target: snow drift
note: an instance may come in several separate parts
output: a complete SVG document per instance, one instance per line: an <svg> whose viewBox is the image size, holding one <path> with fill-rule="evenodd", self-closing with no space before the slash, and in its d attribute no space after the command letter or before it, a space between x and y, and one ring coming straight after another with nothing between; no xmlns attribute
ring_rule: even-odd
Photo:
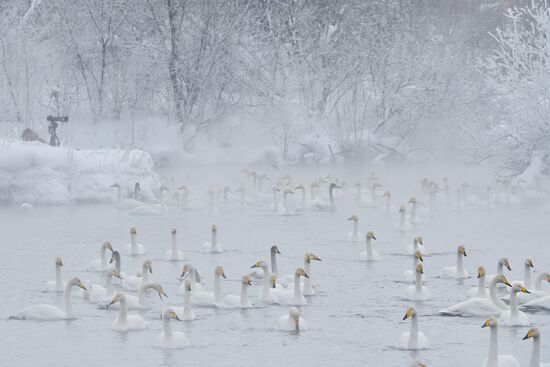
<svg viewBox="0 0 550 367"><path fill-rule="evenodd" d="M19 204L25 202L33 204L66 204L84 202L113 202L114 192L109 186L117 181L122 188L130 188L139 180L142 189L141 194L144 199L153 199L159 186L158 177L154 171L154 161L148 153L138 150L102 149L97 150L85 149L79 150L67 147L53 147L37 142L5 142L0 145L0 203Z"/></svg>

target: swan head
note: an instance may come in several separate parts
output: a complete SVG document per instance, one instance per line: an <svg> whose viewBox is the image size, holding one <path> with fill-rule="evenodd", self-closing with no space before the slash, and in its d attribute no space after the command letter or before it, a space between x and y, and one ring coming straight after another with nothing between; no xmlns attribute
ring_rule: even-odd
<svg viewBox="0 0 550 367"><path fill-rule="evenodd" d="M355 214L354 214L347 219L349 221L358 221L358 216Z"/></svg>
<svg viewBox="0 0 550 367"><path fill-rule="evenodd" d="M295 275L300 276L302 276L306 278L309 278L308 274L305 271L302 267L300 267L296 269L295 274Z"/></svg>
<svg viewBox="0 0 550 367"><path fill-rule="evenodd" d="M247 275L246 275L242 277L242 282L243 286L251 286L252 284L251 278Z"/></svg>
<svg viewBox="0 0 550 367"><path fill-rule="evenodd" d="M457 252L465 257L467 256L467 254L464 246L463 245L459 245L461 246L458 246Z"/></svg>
<svg viewBox="0 0 550 367"><path fill-rule="evenodd" d="M373 231L368 231L366 237L368 239L372 239L376 240L376 237Z"/></svg>
<svg viewBox="0 0 550 367"><path fill-rule="evenodd" d="M398 212L401 213L405 213L406 210L404 205L401 205Z"/></svg>
<svg viewBox="0 0 550 367"><path fill-rule="evenodd" d="M478 266L478 273L477 277L478 279L484 277L485 277L486 273L486 271L484 267L480 266L479 268Z"/></svg>
<svg viewBox="0 0 550 367"><path fill-rule="evenodd" d="M423 266L422 264L418 264L416 267L416 272L422 274L424 274L423 270Z"/></svg>
<svg viewBox="0 0 550 367"><path fill-rule="evenodd" d="M273 245L270 249L270 253L273 254L281 254L281 253L276 245Z"/></svg>
<svg viewBox="0 0 550 367"><path fill-rule="evenodd" d="M335 189L336 188L341 188L341 186L340 186L333 182L333 184L332 182L329 186L329 191L331 191Z"/></svg>
<svg viewBox="0 0 550 367"><path fill-rule="evenodd" d="M186 279L184 283L185 289L186 291L190 292L192 289L192 281L190 279Z"/></svg>
<svg viewBox="0 0 550 367"><path fill-rule="evenodd" d="M216 274L224 278L225 280L226 276L224 270L225 269L221 266L217 266L215 269L215 274Z"/></svg>
<svg viewBox="0 0 550 367"><path fill-rule="evenodd" d="M411 308L407 308L406 312L403 318L403 320L405 320L411 317L416 316L417 312L415 308L413 307L409 307Z"/></svg>
<svg viewBox="0 0 550 367"><path fill-rule="evenodd" d="M421 236L418 236L414 238L414 242L419 244L422 245L423 245L423 240Z"/></svg>
<svg viewBox="0 0 550 367"><path fill-rule="evenodd" d="M177 229L174 227L172 227L171 234L173 235L177 234Z"/></svg>
<svg viewBox="0 0 550 367"><path fill-rule="evenodd" d="M120 189L120 185L117 183L113 183L115 184L110 185L110 188L115 188Z"/></svg>
<svg viewBox="0 0 550 367"><path fill-rule="evenodd" d="M109 241L106 241L103 245L104 247L112 252L114 251L112 245Z"/></svg>
<svg viewBox="0 0 550 367"><path fill-rule="evenodd" d="M408 203L415 204L417 203L417 199L415 197L411 197L408 202Z"/></svg>
<svg viewBox="0 0 550 367"><path fill-rule="evenodd" d="M313 260L318 261L322 261L321 258L320 258L312 253L306 253L305 256L305 261L309 263Z"/></svg>
<svg viewBox="0 0 550 367"><path fill-rule="evenodd" d="M530 328L527 332L525 336L521 339L524 340L531 338L537 338L540 336L540 332L539 332L538 328Z"/></svg>
<svg viewBox="0 0 550 367"><path fill-rule="evenodd" d="M122 279L122 278L119 272L115 269L111 269L108 273L110 276L115 277L121 279Z"/></svg>
<svg viewBox="0 0 550 367"><path fill-rule="evenodd" d="M77 277L70 279L70 284L74 285L84 290L88 290L87 289L83 282Z"/></svg>
<svg viewBox="0 0 550 367"><path fill-rule="evenodd" d="M190 271L192 270L192 265L188 264L185 264L183 267L182 272L180 276L182 278Z"/></svg>
<svg viewBox="0 0 550 367"><path fill-rule="evenodd" d="M152 269L152 261L148 259L143 262L143 267L149 271L149 273L153 274Z"/></svg>
<svg viewBox="0 0 550 367"><path fill-rule="evenodd" d="M497 275L492 279L498 283L502 283L510 287L512 287L512 286L508 280L504 275Z"/></svg>
<svg viewBox="0 0 550 367"><path fill-rule="evenodd" d="M293 320L295 321L297 327L301 314L300 316L300 311L295 307L291 307L289 310L289 317Z"/></svg>
<svg viewBox="0 0 550 367"><path fill-rule="evenodd" d="M61 257L57 256L59 257L56 257L55 262L56 266L61 266L59 267L63 266L63 262Z"/></svg>
<svg viewBox="0 0 550 367"><path fill-rule="evenodd" d="M166 310L165 311L163 315L163 319L175 319L173 320L181 321L181 320L173 309L170 308Z"/></svg>
<svg viewBox="0 0 550 367"><path fill-rule="evenodd" d="M499 259L499 264L505 267L510 271L511 271L511 267L509 261L507 257L502 257L504 258Z"/></svg>
<svg viewBox="0 0 550 367"><path fill-rule="evenodd" d="M217 231L217 225L215 224L213 224L211 228L212 232L212 233L216 233Z"/></svg>
<svg viewBox="0 0 550 367"><path fill-rule="evenodd" d="M187 192L188 190L187 186L186 185L182 185L178 187L177 190L182 190Z"/></svg>
<svg viewBox="0 0 550 367"><path fill-rule="evenodd" d="M109 306L117 303L120 302L126 298L124 294L122 293L116 293L114 297L110 303L107 305Z"/></svg>
<svg viewBox="0 0 550 367"><path fill-rule="evenodd" d="M421 254L421 252L417 250L416 252L415 250L415 254L414 254L416 258L422 262L423 262L422 252Z"/></svg>
<svg viewBox="0 0 550 367"><path fill-rule="evenodd" d="M136 229L135 227L131 227L130 232L131 235L136 235L137 233Z"/></svg>
<svg viewBox="0 0 550 367"><path fill-rule="evenodd" d="M276 274L272 274L270 278L270 283L272 288L276 288L277 276Z"/></svg>
<svg viewBox="0 0 550 367"><path fill-rule="evenodd" d="M389 191L385 191L383 195L383 197L389 197L387 198L391 197L391 192Z"/></svg>
<svg viewBox="0 0 550 367"><path fill-rule="evenodd" d="M481 327L484 328L489 327L493 328L498 326L498 323L496 317L492 316L494 317L492 317L488 319L483 323Z"/></svg>
<svg viewBox="0 0 550 367"><path fill-rule="evenodd" d="M512 287L512 292L517 293L526 293L530 294L531 292L526 289L521 283L515 282Z"/></svg>
<svg viewBox="0 0 550 367"><path fill-rule="evenodd" d="M160 284L156 283L149 283L147 286L147 288L154 289L158 294L161 300L162 300L162 296L167 297L169 297L168 296L163 288Z"/></svg>
<svg viewBox="0 0 550 367"><path fill-rule="evenodd" d="M116 250L112 252L112 255L110 260L109 263L112 263L118 259L119 261L120 259L120 253Z"/></svg>
<svg viewBox="0 0 550 367"><path fill-rule="evenodd" d="M526 259L525 262L525 267L529 268L533 268L534 266L533 261L530 259Z"/></svg>
<svg viewBox="0 0 550 367"><path fill-rule="evenodd" d="M253 266L252 264L251 268L260 268L265 269L267 268L267 264L263 261L257 261Z"/></svg>

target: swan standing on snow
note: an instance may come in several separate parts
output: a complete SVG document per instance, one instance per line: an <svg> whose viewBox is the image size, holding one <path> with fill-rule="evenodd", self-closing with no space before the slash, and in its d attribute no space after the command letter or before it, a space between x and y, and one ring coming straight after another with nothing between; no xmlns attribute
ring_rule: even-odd
<svg viewBox="0 0 550 367"><path fill-rule="evenodd" d="M277 322L277 326L280 330L285 331L293 331L297 332L301 331L308 330L307 322L302 318L299 310L295 307L291 307L287 315L284 315L279 318Z"/></svg>
<svg viewBox="0 0 550 367"><path fill-rule="evenodd" d="M426 336L418 328L418 320L416 308L412 307L407 309L403 320L410 318L411 320L411 327L410 332L403 332L400 337L399 346L402 349L412 350L427 349L430 347L430 343Z"/></svg>
<svg viewBox="0 0 550 367"><path fill-rule="evenodd" d="M166 250L165 254L166 260L171 261L180 261L184 260L184 253L180 250L178 249L177 242L177 231L175 227L173 227L171 233L171 248L170 250Z"/></svg>
<svg viewBox="0 0 550 367"><path fill-rule="evenodd" d="M439 311L440 314L448 316L481 316L485 317L488 315L497 315L504 311L508 311L509 307L497 297L496 290L497 284L503 284L511 287L511 285L504 275L497 275L491 280L490 287L490 298L484 297L474 297L449 307L446 309ZM477 274L480 278L486 276L482 273Z"/></svg>
<svg viewBox="0 0 550 367"><path fill-rule="evenodd" d="M416 250L413 256L413 265L412 270L408 270L403 272L404 281L409 283L413 283L415 282L415 278L416 268L419 263L420 262L418 261L423 262L422 252ZM424 280L424 276L422 273L421 279Z"/></svg>
<svg viewBox="0 0 550 367"><path fill-rule="evenodd" d="M183 331L172 331L171 323L171 319L181 321L177 314L175 313L173 309L169 308L165 310L162 317L163 321L163 332L160 334L158 339L159 343L159 347L169 349L178 349L187 347L190 345L189 341Z"/></svg>
<svg viewBox="0 0 550 367"><path fill-rule="evenodd" d="M27 320L48 321L72 319L76 318L73 311L71 297L71 291L74 286L86 290L85 286L79 278L75 277L68 281L65 287L64 294L65 307L62 309L56 306L45 304L40 304L28 307L19 311L14 315L9 317L12 319Z"/></svg>
<svg viewBox="0 0 550 367"><path fill-rule="evenodd" d="M144 329L148 327L147 323L140 315L132 314L128 314L128 309L127 302L125 294L121 293L117 293L109 305L110 306L117 303L120 303L120 311L118 316L111 324L111 329L118 331L127 331L140 330Z"/></svg>
<svg viewBox="0 0 550 367"><path fill-rule="evenodd" d="M374 251L372 247L372 240L376 240L375 234L371 231L368 231L366 237L366 250L360 252L359 256L359 260L362 261L373 262L377 261L381 261L382 259L378 252Z"/></svg>
<svg viewBox="0 0 550 367"><path fill-rule="evenodd" d="M353 221L353 231L348 233L347 236L347 240L352 242L359 241L362 237L363 239L363 235L362 233L358 231L358 216L354 213L352 216L348 218L348 221Z"/></svg>
<svg viewBox="0 0 550 367"><path fill-rule="evenodd" d="M498 355L498 323L496 318L492 317L484 322L482 328L490 327L490 340L488 356L485 360L482 366L485 367L520 367L519 363L516 358L511 355Z"/></svg>
<svg viewBox="0 0 550 367"><path fill-rule="evenodd" d="M278 299L280 304L285 305L296 305L294 306L303 305L307 305L307 301L302 293L300 281L300 277L305 277L306 279L310 278L303 268L297 268L294 276L293 291L288 289L278 294Z"/></svg>
<svg viewBox="0 0 550 367"><path fill-rule="evenodd" d="M270 294L270 288L271 282L270 273L267 264L263 261L259 261L254 264L251 268L261 268L263 272L263 284L262 289L259 296L259 300L264 303L277 303L277 298Z"/></svg>
<svg viewBox="0 0 550 367"><path fill-rule="evenodd" d="M517 293L520 292L527 293L531 293L519 283L514 283L511 290L510 295L510 309L502 312L500 315L499 321L502 325L511 326L528 326L529 324L528 316L523 312L518 310L517 299Z"/></svg>
<svg viewBox="0 0 550 367"><path fill-rule="evenodd" d="M415 275L415 285L407 287L407 297L412 300L419 301L423 301L429 299L431 296L429 289L422 284L423 266L422 264L418 264L416 268Z"/></svg>
<svg viewBox="0 0 550 367"><path fill-rule="evenodd" d="M137 255L141 255L146 254L146 251L143 245L138 243L136 238L137 232L134 226L130 230L130 242L131 243L126 246L127 253L134 256Z"/></svg>
<svg viewBox="0 0 550 367"><path fill-rule="evenodd" d="M464 267L463 258L467 256L465 248L462 244L457 249L457 259L456 266L448 267L443 268L439 275L440 278L447 278L464 279L470 277L467 271Z"/></svg>
<svg viewBox="0 0 550 367"><path fill-rule="evenodd" d="M222 252L222 248L220 243L218 243L217 238L217 226L214 224L211 229L211 241L207 241L203 243L202 247L202 251L204 252L211 253L220 253Z"/></svg>
<svg viewBox="0 0 550 367"><path fill-rule="evenodd" d="M413 244L411 244L407 245L405 253L408 255L412 255L416 253L416 251L420 251L423 254L425 254L425 248L423 244L423 240L421 236L418 236L413 239Z"/></svg>
<svg viewBox="0 0 550 367"><path fill-rule="evenodd" d="M525 340L532 338L533 340L533 345L529 367L550 367L550 363L541 363L540 358L540 333L538 328L531 328L523 338Z"/></svg>
<svg viewBox="0 0 550 367"><path fill-rule="evenodd" d="M248 297L248 287L252 285L251 279L248 275L244 275L241 281L241 292L240 296L234 295L227 295L222 298L222 301L215 304L217 308L253 308L254 306L249 302Z"/></svg>
<svg viewBox="0 0 550 367"><path fill-rule="evenodd" d="M100 259L92 260L87 270L90 271L95 271L99 272L104 271L111 269L111 267L106 258L106 251L107 249L111 251L112 254L113 250L111 243L107 241L102 244L101 249L101 255Z"/></svg>
<svg viewBox="0 0 550 367"><path fill-rule="evenodd" d="M122 284L125 289L129 291L136 291L141 286L150 282L149 278L149 274L152 274L152 261L147 259L143 261L141 272L134 276L129 276L124 279Z"/></svg>
<svg viewBox="0 0 550 367"><path fill-rule="evenodd" d="M214 307L216 302L220 302L222 298L221 285L221 278L227 279L226 278L223 266L216 266L214 273L214 292L203 291L199 291L192 294L191 301L193 305L201 307Z"/></svg>
<svg viewBox="0 0 550 367"><path fill-rule="evenodd" d="M44 292L55 292L60 293L64 292L65 288L65 283L62 279L61 274L61 268L63 264L62 258L58 256L58 257L55 258L55 270L56 276L55 280L51 280L47 282L45 287Z"/></svg>
<svg viewBox="0 0 550 367"><path fill-rule="evenodd" d="M147 291L152 289L152 290L156 291L162 302L162 296L168 297L163 288L160 284L156 283L148 283L143 285L138 289L137 296L131 295L125 295L128 310L147 310L153 308L153 304L151 302L147 297ZM98 308L103 309L109 308L113 309L117 309L121 306L119 304L115 304L111 305L107 303L108 304L99 304Z"/></svg>

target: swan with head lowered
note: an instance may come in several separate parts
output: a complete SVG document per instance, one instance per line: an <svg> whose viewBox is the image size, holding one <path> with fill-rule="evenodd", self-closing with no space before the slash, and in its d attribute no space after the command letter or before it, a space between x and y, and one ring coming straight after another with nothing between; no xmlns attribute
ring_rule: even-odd
<svg viewBox="0 0 550 367"><path fill-rule="evenodd" d="M439 278L445 278L464 279L469 277L468 271L464 267L464 257L468 257L464 246L460 245L457 249L457 259L456 266L448 267L444 267L439 274Z"/></svg>
<svg viewBox="0 0 550 367"><path fill-rule="evenodd" d="M60 293L64 292L65 288L65 283L62 278L61 275L61 267L63 267L63 262L62 258L58 256L58 257L55 258L55 272L56 276L55 280L53 280L47 281L46 285L44 289L44 292L55 292Z"/></svg>
<svg viewBox="0 0 550 367"><path fill-rule="evenodd" d="M163 296L168 297L163 288L160 284L156 283L148 283L139 287L137 294L137 296L125 294L127 309L132 310L147 310L153 308L153 304L147 297L147 293L150 289L156 291L162 302ZM106 303L100 302L98 304L98 308L103 309L118 309L121 304L117 303L111 305L108 301Z"/></svg>
<svg viewBox="0 0 550 367"><path fill-rule="evenodd" d="M259 299L261 303L268 304L277 303L278 301L276 297L270 293L271 287L271 279L269 269L267 263L263 261L259 261L250 267L253 268L261 268L263 272L263 284L262 289L259 295Z"/></svg>
<svg viewBox="0 0 550 367"><path fill-rule="evenodd" d="M415 282L415 278L416 268L419 263L419 262L423 262L423 259L422 254L419 250L415 251L415 252L413 256L413 265L412 270L408 270L403 272L404 281L409 283L413 283ZM424 276L422 273L421 279L424 280Z"/></svg>
<svg viewBox="0 0 550 367"><path fill-rule="evenodd" d="M540 359L541 359L540 355L541 351L540 332L538 328L530 328L522 340L533 339L533 344L529 367L550 367L550 363L541 363Z"/></svg>
<svg viewBox="0 0 550 367"><path fill-rule="evenodd" d="M137 237L136 239L137 233L135 227L130 228L130 244L127 245L126 248L127 253L134 256L138 255L142 255L147 253L143 245L139 243L137 243Z"/></svg>
<svg viewBox="0 0 550 367"><path fill-rule="evenodd" d="M383 259L382 258L379 254L379 253L373 250L372 240L377 240L375 235L372 231L368 231L366 237L366 250L360 252L359 256L359 260L362 261L371 262L380 261ZM307 273L307 268L306 271Z"/></svg>
<svg viewBox="0 0 550 367"><path fill-rule="evenodd" d="M519 363L516 358L511 355L498 355L498 322L495 317L491 317L491 318L485 321L481 327L483 328L490 327L490 340L488 356L482 365L484 367L520 367Z"/></svg>
<svg viewBox="0 0 550 367"><path fill-rule="evenodd" d="M430 347L430 343L425 334L418 329L418 320L416 308L412 307L407 309L403 320L410 318L411 320L411 327L409 332L403 332L400 337L399 346L401 349L412 350L428 349Z"/></svg>
<svg viewBox="0 0 550 367"><path fill-rule="evenodd" d="M111 327L113 330L127 332L125 331L141 330L146 329L148 326L147 322L144 320L142 316L135 314L128 314L128 309L126 297L125 293L117 293L109 304L109 306L115 304L120 303L120 311L118 317L111 323Z"/></svg>
<svg viewBox="0 0 550 367"><path fill-rule="evenodd" d="M306 322L301 315L299 310L295 307L290 307L288 314L281 316L277 321L277 326L280 330L285 331L289 331L298 332L308 330L308 326Z"/></svg>
<svg viewBox="0 0 550 367"><path fill-rule="evenodd" d="M78 287L82 289L86 289L86 287L78 277L74 277L65 284L64 297L65 306L63 309L49 304L40 304L28 307L19 311L14 315L10 316L11 319L27 320L48 321L72 319L76 318L73 311L71 297L71 291L73 287Z"/></svg>
<svg viewBox="0 0 550 367"><path fill-rule="evenodd" d="M214 271L214 292L204 291L198 291L193 293L191 297L191 303L196 306L203 307L215 307L216 303L221 301L222 297L221 284L221 278L227 279L226 278L223 266L217 266Z"/></svg>
<svg viewBox="0 0 550 367"><path fill-rule="evenodd" d="M347 240L350 241L355 242L361 240L362 237L363 239L363 235L358 229L358 216L354 213L352 216L348 218L348 221L353 221L353 230L347 234Z"/></svg>
<svg viewBox="0 0 550 367"><path fill-rule="evenodd" d="M486 317L489 315L497 315L505 311L509 310L509 307L497 297L496 290L497 284L503 284L511 287L511 285L504 275L499 275L492 278L490 285L490 298L481 295L474 297L462 302L458 303L440 311L439 313L446 316L479 316ZM480 279L480 283L478 289L482 289L484 286L484 279L485 275L483 267L478 270L478 276Z"/></svg>
<svg viewBox="0 0 550 367"><path fill-rule="evenodd" d="M163 324L163 332L159 335L158 342L160 348L171 349L178 349L187 347L190 345L189 341L184 332L180 331L172 331L171 320L181 321L181 320L173 309L169 308L164 311L162 316Z"/></svg>
<svg viewBox="0 0 550 367"><path fill-rule="evenodd" d="M418 264L415 270L415 285L407 287L406 291L408 299L416 301L422 301L427 300L431 298L431 294L428 288L421 283L423 283L422 278L423 273L424 275L423 268L423 264Z"/></svg>
<svg viewBox="0 0 550 367"><path fill-rule="evenodd" d="M211 240L209 241L204 242L202 246L202 252L209 253L219 253L223 252L221 244L218 242L217 235L217 227L214 223L211 228Z"/></svg>
<svg viewBox="0 0 550 367"><path fill-rule="evenodd" d="M215 306L219 308L241 308L245 309L254 307L250 302L248 298L248 287L252 286L252 281L248 275L242 276L241 285L241 291L240 296L230 294L223 297L221 301L215 303Z"/></svg>
<svg viewBox="0 0 550 367"><path fill-rule="evenodd" d="M517 299L517 293L521 292L526 293L531 293L524 287L519 283L513 283L513 285L510 294L510 309L502 312L500 315L499 322L501 325L512 326L529 326L529 321L528 316L523 312L518 310Z"/></svg>
<svg viewBox="0 0 550 367"><path fill-rule="evenodd" d="M112 246L110 242L107 241L102 244L101 248L101 252L100 259L93 260L91 261L87 270L90 271L94 271L98 272L107 271L113 267L108 263L106 256L106 252L107 250L111 251L112 254L113 250Z"/></svg>
<svg viewBox="0 0 550 367"><path fill-rule="evenodd" d="M153 273L152 268L152 261L148 259L143 261L142 266L141 272L133 276L129 276L124 279L122 283L123 287L129 291L137 291L139 287L150 282L149 275Z"/></svg>
<svg viewBox="0 0 550 367"><path fill-rule="evenodd" d="M178 249L177 240L177 229L173 226L171 233L171 248L165 251L165 256L166 260L171 261L181 261L185 260L184 252Z"/></svg>
<svg viewBox="0 0 550 367"><path fill-rule="evenodd" d="M285 305L296 305L294 306L303 305L307 305L307 301L302 293L300 278L301 277L309 278L308 275L303 268L297 268L294 277L293 290L288 289L283 292L279 292L277 296L280 304Z"/></svg>

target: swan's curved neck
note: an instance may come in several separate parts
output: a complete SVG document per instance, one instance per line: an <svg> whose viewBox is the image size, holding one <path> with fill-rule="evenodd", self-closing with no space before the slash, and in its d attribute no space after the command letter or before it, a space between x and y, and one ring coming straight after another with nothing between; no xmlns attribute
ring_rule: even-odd
<svg viewBox="0 0 550 367"><path fill-rule="evenodd" d="M107 275L106 282L106 286L107 296L110 296L115 293L114 292L112 281L113 276L111 272L108 272Z"/></svg>
<svg viewBox="0 0 550 367"><path fill-rule="evenodd" d="M163 317L163 324L164 338L167 339L172 339L173 337L172 329L171 327L170 316L165 313Z"/></svg>
<svg viewBox="0 0 550 367"><path fill-rule="evenodd" d="M269 300L270 292L270 275L267 266L263 268L263 285L262 292L261 296L262 300L267 301Z"/></svg>
<svg viewBox="0 0 550 367"><path fill-rule="evenodd" d="M149 270L147 266L148 265L143 264L142 267L142 284L146 284L149 283Z"/></svg>
<svg viewBox="0 0 550 367"><path fill-rule="evenodd" d="M311 261L304 260L304 268L305 272L308 276L309 277L304 277L304 290L307 289L311 289ZM300 282L300 278L298 282L299 284Z"/></svg>
<svg viewBox="0 0 550 367"><path fill-rule="evenodd" d="M211 238L211 250L212 252L216 252L217 250L217 231L212 231Z"/></svg>
<svg viewBox="0 0 550 367"><path fill-rule="evenodd" d="M542 281L546 279L547 277L547 273L541 273L536 277L534 286L535 290L542 290Z"/></svg>
<svg viewBox="0 0 550 367"><path fill-rule="evenodd" d="M540 337L538 336L534 336L533 339L533 345L529 367L540 367Z"/></svg>
<svg viewBox="0 0 550 367"><path fill-rule="evenodd" d="M524 267L524 284L525 288L530 289L532 289L531 270L531 268L530 266L526 264Z"/></svg>
<svg viewBox="0 0 550 367"><path fill-rule="evenodd" d="M243 283L241 289L241 293L240 298L241 306L246 307L248 304L248 285Z"/></svg>
<svg viewBox="0 0 550 367"><path fill-rule="evenodd" d="M120 309L118 321L121 323L126 323L127 319L128 311L127 301L125 296L122 296L120 300Z"/></svg>
<svg viewBox="0 0 550 367"><path fill-rule="evenodd" d="M65 307L65 312L67 317L73 317L74 313L73 313L71 297L71 292L72 288L74 284L75 283L68 281L65 287L64 295Z"/></svg>
<svg viewBox="0 0 550 367"><path fill-rule="evenodd" d="M335 210L335 205L334 201L333 192L334 189L331 187L329 190L329 196L331 212L334 212Z"/></svg>
<svg viewBox="0 0 550 367"><path fill-rule="evenodd" d="M294 280L294 297L296 302L299 303L300 303L302 296L300 280L300 275L296 274L295 273Z"/></svg>
<svg viewBox="0 0 550 367"><path fill-rule="evenodd" d="M277 259L277 254L274 252L272 252L271 255L271 265L272 273L274 274L278 274Z"/></svg>
<svg viewBox="0 0 550 367"><path fill-rule="evenodd" d="M487 363L487 367L498 367L498 335L497 327L494 326L490 328L490 341L488 358Z"/></svg>
<svg viewBox="0 0 550 367"><path fill-rule="evenodd" d="M63 282L61 276L61 266L57 264L56 265L56 290L58 291L63 290Z"/></svg>
<svg viewBox="0 0 550 367"><path fill-rule="evenodd" d="M183 309L184 307L184 317L188 319L191 318L192 313L191 306L191 291L190 291L186 288L184 296L184 304Z"/></svg>
<svg viewBox="0 0 550 367"><path fill-rule="evenodd" d="M357 237L358 233L358 221L359 220L355 219L353 221L353 237Z"/></svg>
<svg viewBox="0 0 550 367"><path fill-rule="evenodd" d="M137 253L137 246L136 235L135 233L131 233L131 252L133 253Z"/></svg>
<svg viewBox="0 0 550 367"><path fill-rule="evenodd" d="M485 276L481 276L478 280L478 296L481 297L485 297L486 295L486 289L485 285L486 281Z"/></svg>
<svg viewBox="0 0 550 367"><path fill-rule="evenodd" d="M417 295L421 295L422 291L422 286L423 288L422 281L422 275L420 272L416 271L415 274L415 290Z"/></svg>
<svg viewBox="0 0 550 367"><path fill-rule="evenodd" d="M367 237L366 242L367 259L372 259L373 257L372 242L371 238Z"/></svg>
<svg viewBox="0 0 550 367"><path fill-rule="evenodd" d="M107 247L104 243L101 248L101 268L104 269L107 267L107 261L105 257Z"/></svg>
<svg viewBox="0 0 550 367"><path fill-rule="evenodd" d="M493 279L490 284L490 296L492 301L499 309L504 310L508 310L508 307L497 297L496 290L498 281L497 279Z"/></svg>
<svg viewBox="0 0 550 367"><path fill-rule="evenodd" d="M171 240L171 246L172 256L173 258L177 258L178 256L177 239L177 235L176 233L172 233Z"/></svg>
<svg viewBox="0 0 550 367"><path fill-rule="evenodd" d="M411 316L411 327L410 331L408 345L409 343L409 348L416 348L418 345L418 335L419 331L418 326L418 319L416 314Z"/></svg>
<svg viewBox="0 0 550 367"><path fill-rule="evenodd" d="M457 252L457 275L464 275L465 272L463 260L463 254L459 252Z"/></svg>
<svg viewBox="0 0 550 367"><path fill-rule="evenodd" d="M221 299L221 282L220 275L216 273L215 272L214 279L214 296L215 302L219 302Z"/></svg>
<svg viewBox="0 0 550 367"><path fill-rule="evenodd" d="M516 317L519 315L517 303L517 292L513 291L511 291L510 294L510 307L511 317Z"/></svg>

